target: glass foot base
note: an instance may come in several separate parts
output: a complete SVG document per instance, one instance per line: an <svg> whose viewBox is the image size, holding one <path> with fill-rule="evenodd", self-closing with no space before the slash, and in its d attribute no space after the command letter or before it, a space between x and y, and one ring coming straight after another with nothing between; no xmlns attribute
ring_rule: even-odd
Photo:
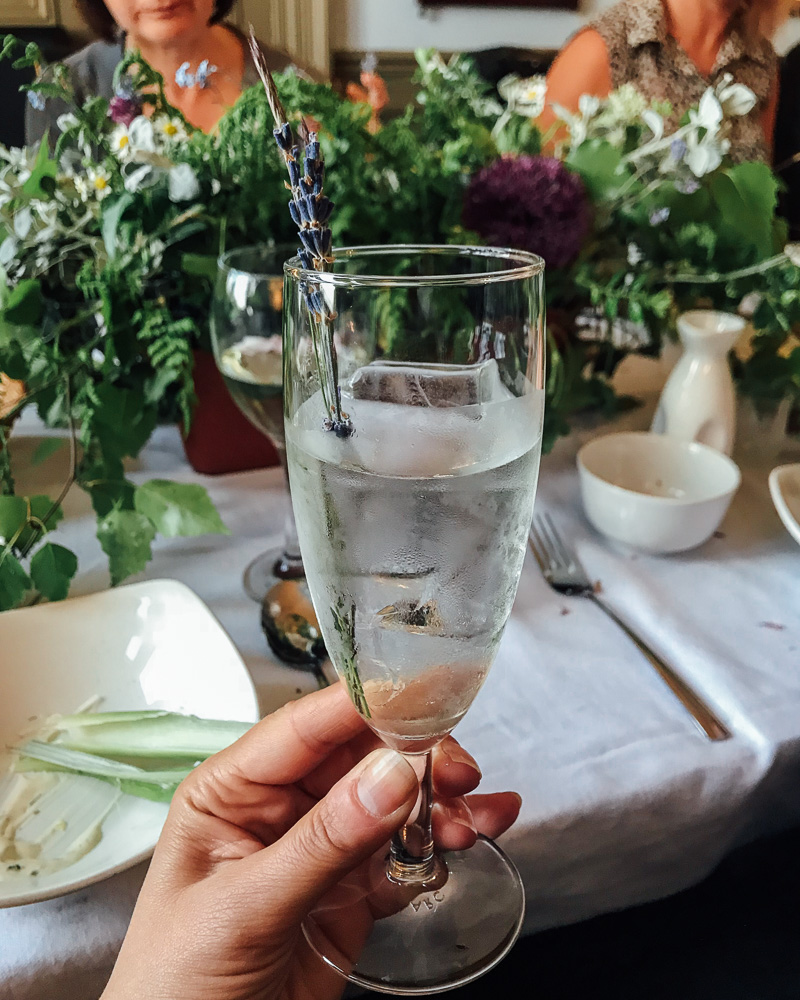
<svg viewBox="0 0 800 1000"><path fill-rule="evenodd" d="M281 564L283 556L283 549L279 546L261 553L246 568L243 575L243 586L247 596L258 604L262 604L267 593L276 583L283 579L292 578L303 580L301 564L298 572L284 576L278 576L275 571Z"/></svg>
<svg viewBox="0 0 800 1000"><path fill-rule="evenodd" d="M524 890L517 868L493 842L483 837L468 851L443 853L441 857L447 868L446 877L425 889L392 883L385 875L385 858L375 859L368 874L360 873L338 886L303 925L306 938L323 960L351 981L375 991L399 995L423 995L460 987L490 970L507 954L519 935L524 915Z"/></svg>

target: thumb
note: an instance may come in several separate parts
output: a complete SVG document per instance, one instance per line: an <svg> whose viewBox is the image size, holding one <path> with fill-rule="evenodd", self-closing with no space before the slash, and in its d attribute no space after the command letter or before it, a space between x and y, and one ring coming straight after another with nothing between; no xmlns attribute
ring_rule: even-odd
<svg viewBox="0 0 800 1000"><path fill-rule="evenodd" d="M419 783L414 769L400 753L387 748L374 751L346 775L277 842L255 855L252 860L269 886L270 900L284 919L298 921L304 917L322 895L381 847L407 819L417 800Z"/></svg>

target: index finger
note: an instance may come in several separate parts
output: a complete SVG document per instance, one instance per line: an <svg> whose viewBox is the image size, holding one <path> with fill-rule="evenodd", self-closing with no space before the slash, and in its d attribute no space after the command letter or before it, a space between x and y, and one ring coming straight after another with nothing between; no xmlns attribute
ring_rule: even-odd
<svg viewBox="0 0 800 1000"><path fill-rule="evenodd" d="M307 695L297 701L290 702L258 723L235 743L209 760L220 777L228 776L262 785L279 785L297 782L313 770L333 752L366 730L366 724L355 710L343 685L339 683Z"/></svg>

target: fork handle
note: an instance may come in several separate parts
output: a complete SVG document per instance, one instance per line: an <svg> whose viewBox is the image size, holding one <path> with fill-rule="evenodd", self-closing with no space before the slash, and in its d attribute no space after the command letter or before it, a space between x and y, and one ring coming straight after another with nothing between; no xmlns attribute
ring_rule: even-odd
<svg viewBox="0 0 800 1000"><path fill-rule="evenodd" d="M673 693L688 711L698 728L712 741L722 741L731 737L731 732L722 722L712 710L680 676L668 665L607 605L596 594L592 593L588 595L627 635L647 658Z"/></svg>

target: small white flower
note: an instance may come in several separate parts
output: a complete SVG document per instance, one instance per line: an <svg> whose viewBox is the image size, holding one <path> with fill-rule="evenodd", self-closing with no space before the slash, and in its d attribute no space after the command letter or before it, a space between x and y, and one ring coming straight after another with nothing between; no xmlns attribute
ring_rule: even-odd
<svg viewBox="0 0 800 1000"><path fill-rule="evenodd" d="M524 116L535 118L539 116L544 109L546 96L546 81L544 76L539 75L526 78L522 78L515 74L509 74L501 79L497 85L498 91L510 110Z"/></svg>
<svg viewBox="0 0 800 1000"><path fill-rule="evenodd" d="M56 121L58 127L61 132L65 132L77 125L79 120L77 118L73 113L70 112L59 115Z"/></svg>
<svg viewBox="0 0 800 1000"><path fill-rule="evenodd" d="M217 195L220 191L222 186L220 181L216 178L212 178L211 183L211 192L213 196Z"/></svg>
<svg viewBox="0 0 800 1000"><path fill-rule="evenodd" d="M100 201L112 193L111 180L111 175L104 167L92 167L87 170L87 179L90 192Z"/></svg>
<svg viewBox="0 0 800 1000"><path fill-rule="evenodd" d="M176 202L188 201L197 197L200 192L200 185L197 177L191 166L185 162L172 168L169 172L168 177L169 197L171 201Z"/></svg>
<svg viewBox="0 0 800 1000"><path fill-rule="evenodd" d="M157 138L165 142L174 142L185 141L188 137L188 132L184 123L181 119L177 117L160 116L152 121L154 134Z"/></svg>
<svg viewBox="0 0 800 1000"><path fill-rule="evenodd" d="M146 116L137 116L128 127L128 135L130 144L134 151L155 152L156 147L154 131L152 122Z"/></svg>
<svg viewBox="0 0 800 1000"><path fill-rule="evenodd" d="M112 132L109 141L110 146L114 155L123 160L127 159L133 151L128 127L123 124L119 124Z"/></svg>
<svg viewBox="0 0 800 1000"><path fill-rule="evenodd" d="M130 193L135 193L140 190L148 187L152 187L158 181L159 177L158 173L154 167L150 164L142 164L125 173L124 180L124 189Z"/></svg>
<svg viewBox="0 0 800 1000"><path fill-rule="evenodd" d="M627 249L627 259L629 267L635 267L644 260L644 255L639 246L634 242L629 242Z"/></svg>
<svg viewBox="0 0 800 1000"><path fill-rule="evenodd" d="M761 294L757 292L750 292L742 298L737 309L738 314L750 320L763 299Z"/></svg>
<svg viewBox="0 0 800 1000"><path fill-rule="evenodd" d="M590 118L596 114L600 106L600 101L596 96L588 94L584 94L580 96L578 103L578 109L581 116L585 119Z"/></svg>
<svg viewBox="0 0 800 1000"><path fill-rule="evenodd" d="M695 177L700 178L712 172L721 165L723 155L727 152L730 144L728 140L719 140L714 132L708 132L701 140L696 132L690 132L686 137L687 150L685 162L691 172Z"/></svg>
<svg viewBox="0 0 800 1000"><path fill-rule="evenodd" d="M14 214L13 221L14 233L20 240L24 240L28 235L31 229L33 222L33 213L29 207L23 207Z"/></svg>
<svg viewBox="0 0 800 1000"><path fill-rule="evenodd" d="M12 236L7 236L0 245L0 265L4 266L10 263L16 255L18 244L17 240Z"/></svg>
<svg viewBox="0 0 800 1000"><path fill-rule="evenodd" d="M642 119L653 134L654 140L660 140L664 133L664 123L661 115L651 109L647 109L641 115Z"/></svg>
<svg viewBox="0 0 800 1000"><path fill-rule="evenodd" d="M696 127L702 127L713 133L717 132L723 118L723 108L712 87L708 87L703 94L696 110L689 110L690 123Z"/></svg>
<svg viewBox="0 0 800 1000"><path fill-rule="evenodd" d="M757 100L755 93L745 85L733 82L732 74L725 74L715 88L717 97L725 115L730 117L746 115L754 108Z"/></svg>
<svg viewBox="0 0 800 1000"><path fill-rule="evenodd" d="M787 243L784 248L784 252L791 263L800 268L800 243Z"/></svg>

